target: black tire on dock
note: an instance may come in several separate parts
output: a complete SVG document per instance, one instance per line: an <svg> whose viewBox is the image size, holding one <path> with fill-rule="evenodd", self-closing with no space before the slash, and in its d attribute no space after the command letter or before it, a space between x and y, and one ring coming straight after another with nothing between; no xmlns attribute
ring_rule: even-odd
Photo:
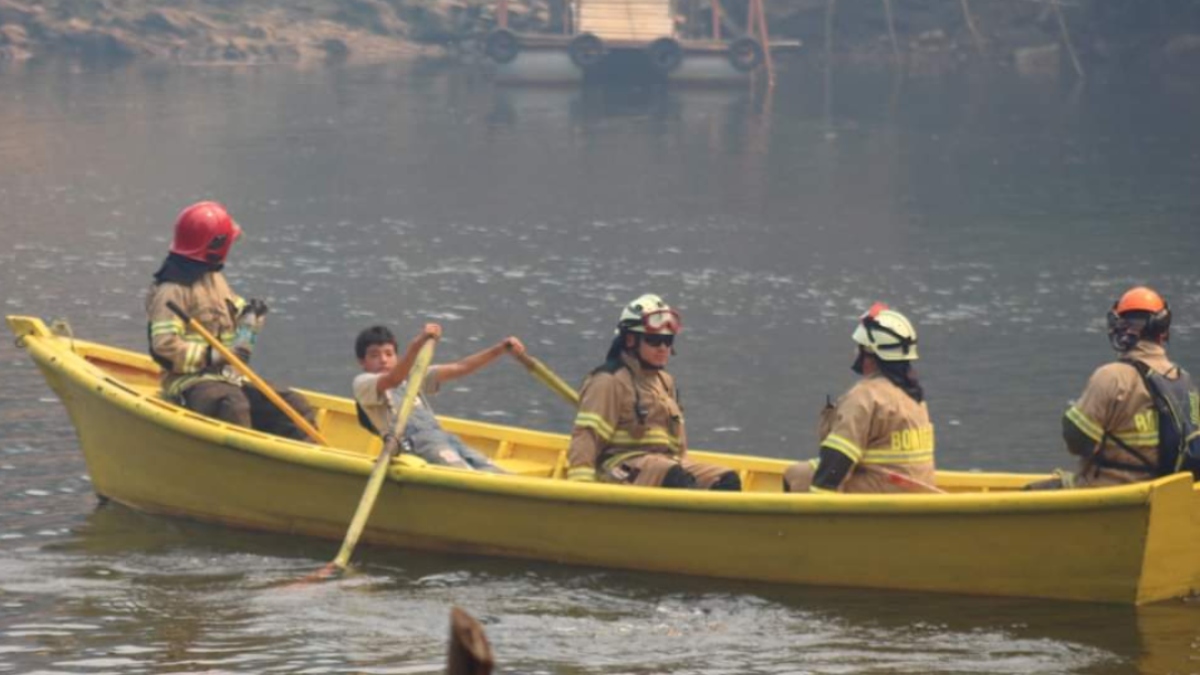
<svg viewBox="0 0 1200 675"><path fill-rule="evenodd" d="M732 41L729 46L728 58L732 66L740 72L750 72L762 65L764 58L763 46L754 38L743 36Z"/></svg>
<svg viewBox="0 0 1200 675"><path fill-rule="evenodd" d="M497 29L489 33L485 42L485 54L498 64L506 64L514 61L520 51L520 42L518 38L512 31L505 29Z"/></svg>
<svg viewBox="0 0 1200 675"><path fill-rule="evenodd" d="M672 72L680 66L684 57L683 49L679 42L672 38L664 37L654 40L647 48L647 53L655 70L664 75Z"/></svg>
<svg viewBox="0 0 1200 675"><path fill-rule="evenodd" d="M606 49L602 39L591 33L583 33L573 38L568 45L568 53L573 63L582 70L588 70L596 66L605 57Z"/></svg>

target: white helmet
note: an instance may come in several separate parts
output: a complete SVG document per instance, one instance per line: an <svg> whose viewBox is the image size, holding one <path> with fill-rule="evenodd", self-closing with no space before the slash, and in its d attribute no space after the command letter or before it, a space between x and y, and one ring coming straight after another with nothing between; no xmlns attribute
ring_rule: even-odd
<svg viewBox="0 0 1200 675"><path fill-rule="evenodd" d="M618 332L623 331L642 333L677 335L682 331L682 322L679 314L663 301L661 297L655 294L644 294L623 307L618 324Z"/></svg>
<svg viewBox="0 0 1200 675"><path fill-rule="evenodd" d="M916 331L912 324L903 314L888 308L886 304L877 302L860 319L859 324L851 338L869 353L884 361L914 361L918 359Z"/></svg>

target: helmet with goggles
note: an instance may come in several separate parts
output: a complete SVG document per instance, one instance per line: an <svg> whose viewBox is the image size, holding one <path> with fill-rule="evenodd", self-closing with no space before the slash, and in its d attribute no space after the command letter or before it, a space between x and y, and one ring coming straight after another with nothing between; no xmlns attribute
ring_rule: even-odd
<svg viewBox="0 0 1200 675"><path fill-rule="evenodd" d="M672 309L657 294L644 294L623 307L618 324L618 331L648 334L677 335L682 331L682 323L679 313Z"/></svg>
<svg viewBox="0 0 1200 675"><path fill-rule="evenodd" d="M1128 351L1142 338L1157 339L1164 338L1169 331L1171 320L1171 313L1167 302L1155 291L1148 287L1140 286L1127 290L1113 305L1106 316L1110 341L1115 350Z"/></svg>
<svg viewBox="0 0 1200 675"><path fill-rule="evenodd" d="M884 361L914 361L918 359L916 331L911 322L901 313L891 309L884 303L877 302L864 314L860 317L859 323L851 338L869 353Z"/></svg>

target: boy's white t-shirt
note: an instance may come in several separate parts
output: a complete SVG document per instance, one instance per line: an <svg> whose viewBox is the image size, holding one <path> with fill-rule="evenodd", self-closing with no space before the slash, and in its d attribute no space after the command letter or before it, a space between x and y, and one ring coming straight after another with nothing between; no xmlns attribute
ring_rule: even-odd
<svg viewBox="0 0 1200 675"><path fill-rule="evenodd" d="M392 417L399 408L406 381L394 388L387 390L381 394L378 390L377 383L384 373L369 373L365 372L357 375L353 381L352 387L355 398L381 435L390 429ZM435 374L436 366L431 366L427 371L423 384L423 395L435 395L440 389L439 379ZM419 396L414 405L424 406Z"/></svg>

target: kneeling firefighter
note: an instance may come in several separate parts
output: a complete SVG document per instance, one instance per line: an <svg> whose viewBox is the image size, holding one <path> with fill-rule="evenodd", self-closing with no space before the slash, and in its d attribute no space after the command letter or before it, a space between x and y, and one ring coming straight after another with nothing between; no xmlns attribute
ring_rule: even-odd
<svg viewBox="0 0 1200 675"><path fill-rule="evenodd" d="M797 463L784 471L784 492L841 492L870 493L915 491L926 492L935 490L934 434L922 388L911 363L918 359L916 331L910 321L902 314L877 302L860 319L852 338L858 347L852 369L861 376L858 382L834 404L827 404L821 415L818 434L821 440L818 458Z"/></svg>
<svg viewBox="0 0 1200 675"><path fill-rule="evenodd" d="M729 468L688 460L684 419L674 380L665 368L673 352L673 345L682 328L680 316L657 295L645 294L623 307L617 331L604 363L593 371L582 385L580 404L569 447L568 480L599 481L646 486L738 491L742 488L738 475Z"/></svg>

